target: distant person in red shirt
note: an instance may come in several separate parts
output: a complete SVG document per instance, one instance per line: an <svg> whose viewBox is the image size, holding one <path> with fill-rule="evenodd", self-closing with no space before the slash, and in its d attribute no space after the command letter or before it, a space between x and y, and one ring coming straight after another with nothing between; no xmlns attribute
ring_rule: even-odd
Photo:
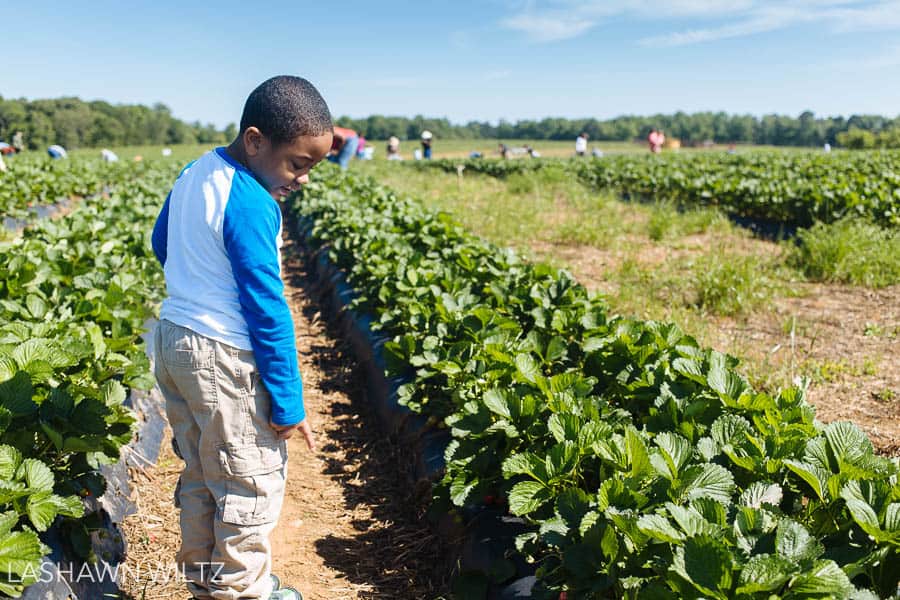
<svg viewBox="0 0 900 600"><path fill-rule="evenodd" d="M648 137L648 142L650 149L651 153L660 153L665 142L665 137L662 131L655 128L651 130L651 131Z"/></svg>
<svg viewBox="0 0 900 600"><path fill-rule="evenodd" d="M331 151L328 157L328 160L339 164L342 169L347 169L349 165L350 160L356 155L359 144L359 136L357 132L352 129L334 126L334 136Z"/></svg>

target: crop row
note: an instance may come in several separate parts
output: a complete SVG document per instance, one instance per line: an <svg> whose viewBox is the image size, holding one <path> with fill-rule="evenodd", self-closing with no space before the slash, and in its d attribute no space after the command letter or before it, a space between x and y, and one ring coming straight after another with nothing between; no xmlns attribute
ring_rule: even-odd
<svg viewBox="0 0 900 600"><path fill-rule="evenodd" d="M871 152L822 154L800 153L751 153L739 154L687 153L662 155L613 155L596 159L503 161L471 159L463 161L448 159L413 163L422 168L436 168L452 172L461 164L466 172L476 172L498 177L530 172L551 166L566 169L590 186L614 190L628 197L673 202L681 206L714 206L731 215L793 226L807 227L818 221L831 222L847 216L866 217L887 226L900 226L900 151Z"/></svg>
<svg viewBox="0 0 900 600"><path fill-rule="evenodd" d="M168 187L177 175L177 164L131 165L121 173L129 182L114 189L109 198L86 201L64 219L38 222L13 241L0 244L0 593L15 597L40 574L40 561L49 551L36 534L47 529L59 517L74 551L88 559L90 551L88 528L81 497L102 495L106 487L98 466L118 460L121 447L131 441L135 419L130 409L123 405L129 388L147 389L154 384L139 336L162 287L161 274L149 245L148 232ZM90 167L76 166L71 173L79 172Z"/></svg>
<svg viewBox="0 0 900 600"><path fill-rule="evenodd" d="M98 159L77 159L53 161L47 157L25 156L9 160L7 172L0 172L0 217L6 217L27 221L34 221L36 207L55 204L59 201L76 197L85 197L100 194L108 187L131 175L135 169L128 163L105 163Z"/></svg>
<svg viewBox="0 0 900 600"><path fill-rule="evenodd" d="M400 401L450 430L452 436L436 500L459 510L491 503L525 519L531 529L516 542L518 551L536 564L539 582L535 598L604 598L887 598L896 592L900 575L900 490L897 461L876 456L867 437L851 423L818 424L802 387L772 395L753 390L737 370L737 360L702 347L675 325L617 317L563 272L529 264L468 234L445 214L435 214L371 181L328 171L302 190L293 208L308 228L309 243L325 249L357 294L352 310L373 316L373 327L391 338L384 347L390 376L403 378Z"/></svg>

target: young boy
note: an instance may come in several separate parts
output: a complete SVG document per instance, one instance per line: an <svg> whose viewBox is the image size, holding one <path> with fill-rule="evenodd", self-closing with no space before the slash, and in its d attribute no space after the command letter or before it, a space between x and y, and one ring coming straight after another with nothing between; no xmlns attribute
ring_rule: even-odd
<svg viewBox="0 0 900 600"><path fill-rule="evenodd" d="M280 277L281 215L277 200L308 181L308 171L326 155L332 144L332 122L328 107L316 89L302 77L280 76L265 81L249 95L242 115L239 136L228 146L214 149L187 166L175 182L153 229L152 246L164 268L167 290L154 340L155 374L163 395L178 454L186 461L175 496L180 509L182 544L176 559L185 574L190 593L197 599L247 599L298 600L303 598L295 588L282 588L271 572L271 549L268 539L281 511L286 479L286 439L299 429L311 451L316 445L303 406L292 320Z"/></svg>

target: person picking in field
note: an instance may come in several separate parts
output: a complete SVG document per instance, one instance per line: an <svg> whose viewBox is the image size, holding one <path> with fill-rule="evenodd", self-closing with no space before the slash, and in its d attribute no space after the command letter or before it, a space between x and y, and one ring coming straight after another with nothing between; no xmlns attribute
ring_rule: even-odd
<svg viewBox="0 0 900 600"><path fill-rule="evenodd" d="M587 151L588 133L582 132L577 136L575 146L575 151L577 157L585 156Z"/></svg>
<svg viewBox="0 0 900 600"><path fill-rule="evenodd" d="M421 133L422 156L426 160L430 160L432 157L432 147L433 135L430 131L426 130Z"/></svg>
<svg viewBox="0 0 900 600"><path fill-rule="evenodd" d="M182 542L176 557L193 598L301 600L298 590L284 586L271 573L270 534L276 525L284 499L287 458L286 440L298 429L310 450L315 450L314 436L305 415L292 319L280 279L281 213L277 199L291 193L307 182L310 169L325 157L332 145L333 127L329 109L314 85L299 77L277 76L262 83L246 99L238 136L229 146L216 148L187 166L176 180L153 229L152 246L164 269L167 291L154 337L154 370L174 436L173 446L185 463L176 492Z"/></svg>
<svg viewBox="0 0 900 600"><path fill-rule="evenodd" d="M347 169L350 161L356 154L360 143L360 137L356 131L352 129L340 127L334 127L333 142L328 158L329 161L336 163L343 169Z"/></svg>

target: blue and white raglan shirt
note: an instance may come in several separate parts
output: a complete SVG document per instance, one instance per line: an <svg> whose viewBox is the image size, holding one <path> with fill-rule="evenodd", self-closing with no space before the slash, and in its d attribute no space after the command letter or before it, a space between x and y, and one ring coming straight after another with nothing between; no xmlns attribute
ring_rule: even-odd
<svg viewBox="0 0 900 600"><path fill-rule="evenodd" d="M159 215L152 234L153 249L164 268L167 296L162 305L160 317L210 338L240 349L252 350L262 380L272 398L272 421L278 425L296 424L305 418L291 312L284 297L280 271L280 256L282 221L280 207L249 170L238 163L221 147L207 153L186 167L176 181Z"/></svg>

